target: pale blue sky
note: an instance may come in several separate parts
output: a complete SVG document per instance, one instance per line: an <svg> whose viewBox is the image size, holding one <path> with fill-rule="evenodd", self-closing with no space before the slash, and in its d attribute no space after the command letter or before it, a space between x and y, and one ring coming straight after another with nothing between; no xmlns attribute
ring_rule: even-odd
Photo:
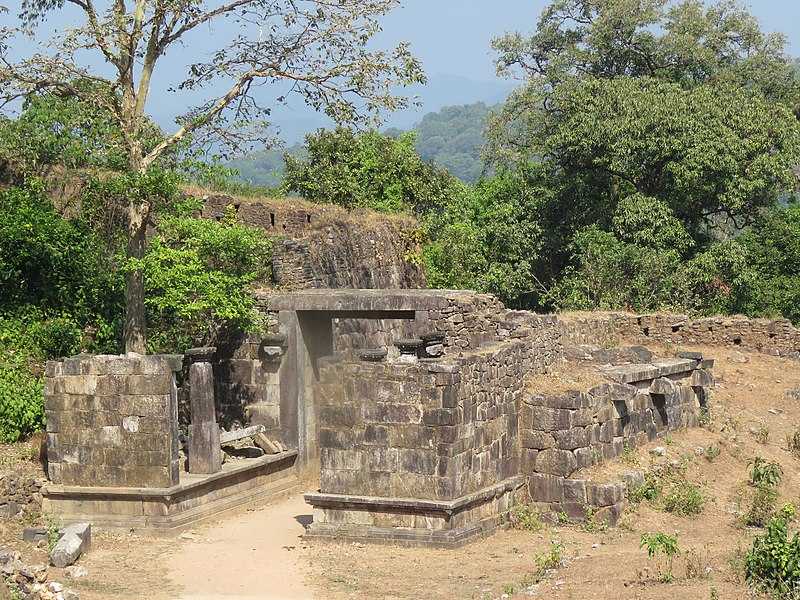
<svg viewBox="0 0 800 600"><path fill-rule="evenodd" d="M445 73L480 79L489 79L493 77L492 57L489 45L492 38L507 31L533 31L540 12L548 4L547 0L403 0L403 6L386 19L384 29L387 38L393 40L408 39L431 75ZM800 54L800 0L754 0L742 3L760 20L765 31L781 31L786 34L793 54Z"/></svg>
<svg viewBox="0 0 800 600"><path fill-rule="evenodd" d="M423 102L423 108L393 115L387 124L405 128L412 126L426 112L440 109L443 105L471 103L478 101L493 103L502 99L514 84L496 79L494 72L493 55L490 46L491 39L508 31L532 32L540 13L548 0L403 0L402 5L386 18L378 41L384 46L405 40L411 43L413 51L422 61L431 81L427 87L415 90ZM201 59L202 55L215 49L220 41L232 32L230 22L197 33L189 42L187 52L165 57L154 77L154 93L147 109L165 128L170 129L173 118L184 109L191 97L169 95L166 88L185 72L187 62ZM786 34L791 52L800 56L800 0L753 0L744 2L759 19L766 31L781 31ZM273 115L273 121L283 129L283 137L291 144L305 132L326 124L325 120L303 106L281 107ZM60 28L70 24L77 14L68 7L50 17L47 28ZM0 25L18 12L19 0L0 1L10 8L10 14L0 15Z"/></svg>

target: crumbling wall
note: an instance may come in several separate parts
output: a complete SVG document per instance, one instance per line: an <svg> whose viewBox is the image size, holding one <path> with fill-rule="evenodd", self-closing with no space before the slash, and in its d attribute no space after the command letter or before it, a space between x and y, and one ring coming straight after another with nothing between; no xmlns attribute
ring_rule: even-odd
<svg viewBox="0 0 800 600"><path fill-rule="evenodd" d="M736 347L762 352L777 356L800 358L800 330L785 319L760 319L741 316L690 317L677 314L653 314L641 315L626 313L582 313L578 315L565 315L562 319L565 339L568 344L593 344L602 346L613 345L623 339L641 342L654 341L665 343Z"/></svg>
<svg viewBox="0 0 800 600"><path fill-rule="evenodd" d="M47 363L45 376L45 405L47 420L48 475L51 482L67 486L164 488L177 485L179 478L177 415L177 391L173 372L180 369L181 357L127 355L123 356L80 356Z"/></svg>
<svg viewBox="0 0 800 600"><path fill-rule="evenodd" d="M420 360L411 364L400 361L350 361L339 358L323 361L319 384L315 387L321 454L321 492L326 493L387 497L392 496L444 500L462 497L512 477L519 473L518 420L525 374L534 371L540 372L561 356L558 327L552 317L531 318L527 327L514 327L519 337L500 340L481 348L442 360ZM478 337L462 326L454 331L459 338L473 344L490 330L495 337L498 333L486 316L469 310L468 324L481 323ZM442 316L426 322L429 327L456 314L445 309Z"/></svg>
<svg viewBox="0 0 800 600"><path fill-rule="evenodd" d="M614 523L621 513L624 485L595 485L575 477L575 471L621 456L626 446L635 447L653 440L669 431L698 425L701 408L706 405L708 391L714 382L708 369L714 362L698 358L661 359L650 364L635 364L604 369L604 374L611 381L584 391L575 390L551 395L533 389L525 396L520 413L520 432L522 472L530 477L530 496L545 512L566 514L572 518L584 518L587 506L604 509L605 517Z"/></svg>
<svg viewBox="0 0 800 600"><path fill-rule="evenodd" d="M416 231L419 225L409 217L378 214L368 211L349 212L335 205L313 204L300 199L270 200L243 200L221 195L205 196L201 216L219 220L224 216L228 206L232 207L238 221L264 230L277 238L273 254L273 269L276 286L287 290L317 288L354 288L358 289L423 288L426 284L424 273L416 258L419 253Z"/></svg>
<svg viewBox="0 0 800 600"><path fill-rule="evenodd" d="M369 211L349 212L335 205L313 204L300 199L245 201L222 195L205 196L202 217L220 220L225 215L226 207L231 206L240 222L263 229L276 238L272 261L274 284L284 290L318 288L387 289L426 288L426 279L418 259L420 252L417 234L418 224L410 217L378 214ZM412 335L408 323L400 320L341 319L336 322L337 352L391 345L391 340Z"/></svg>

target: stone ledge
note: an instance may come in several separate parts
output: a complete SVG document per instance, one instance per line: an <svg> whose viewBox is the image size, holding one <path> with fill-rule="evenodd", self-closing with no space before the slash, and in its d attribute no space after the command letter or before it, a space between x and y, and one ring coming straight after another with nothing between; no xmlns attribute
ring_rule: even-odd
<svg viewBox="0 0 800 600"><path fill-rule="evenodd" d="M435 500L408 498L379 497L313 492L303 494L306 502L315 506L326 506L334 507L345 506L384 509L397 509L416 510L422 512L436 512L451 515L473 505L484 502L501 494L524 486L527 478L524 474L506 479L499 483L453 500Z"/></svg>
<svg viewBox="0 0 800 600"><path fill-rule="evenodd" d="M514 476L494 485L450 501L404 498L386 498L317 493L306 494L305 498L314 508L315 517L305 536L311 538L342 539L415 546L455 547L488 533L502 523L504 514L514 505L514 494L526 485L525 476Z"/></svg>
<svg viewBox="0 0 800 600"><path fill-rule="evenodd" d="M65 522L89 521L101 528L134 530L151 535L170 535L206 519L281 494L298 487L295 470L297 451L292 451L250 460L210 476L184 475L185 481L179 485L168 488L106 488L50 485L43 491L44 499L43 511L56 515Z"/></svg>
<svg viewBox="0 0 800 600"><path fill-rule="evenodd" d="M44 497L75 496L113 496L123 498L162 498L166 499L234 477L240 473L244 473L265 465L283 462L291 458L293 463L298 454L298 450L290 450L282 453L271 455L266 455L256 459L250 459L240 465L228 463L223 466L223 470L213 474L199 476L181 472L184 482L168 488L143 488L109 487L66 486L49 483L41 490Z"/></svg>
<svg viewBox="0 0 800 600"><path fill-rule="evenodd" d="M426 547L450 549L459 547L490 534L499 526L501 521L499 517L485 520L470 527L457 530L446 530L442 531L419 529L386 528L354 525L342 525L320 524L314 525L304 534L303 538L330 541L340 540L409 547Z"/></svg>
<svg viewBox="0 0 800 600"><path fill-rule="evenodd" d="M675 358L677 359L657 359L650 363L625 365L599 369L601 372L614 382L627 384L640 382L683 373L690 373L698 367L698 361L693 359Z"/></svg>

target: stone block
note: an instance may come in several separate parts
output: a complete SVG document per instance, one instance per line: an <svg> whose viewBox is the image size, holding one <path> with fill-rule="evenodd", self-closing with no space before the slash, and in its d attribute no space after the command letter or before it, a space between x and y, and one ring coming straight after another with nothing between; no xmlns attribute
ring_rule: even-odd
<svg viewBox="0 0 800 600"><path fill-rule="evenodd" d="M378 472L395 472L398 467L398 450L393 448L373 448L366 451L366 467L369 471Z"/></svg>
<svg viewBox="0 0 800 600"><path fill-rule="evenodd" d="M563 483L564 497L564 501L577 503L584 507L587 502L587 485L585 480L573 479L565 479Z"/></svg>
<svg viewBox="0 0 800 600"><path fill-rule="evenodd" d="M572 452L566 450L552 449L547 449L539 453L536 460L536 470L540 473L555 475L565 477L571 475L577 468L577 462L576 458Z"/></svg>
<svg viewBox="0 0 800 600"><path fill-rule="evenodd" d="M577 469L585 468L602 463L602 454L593 446L588 447L578 448L573 451L577 462Z"/></svg>
<svg viewBox="0 0 800 600"><path fill-rule="evenodd" d="M588 428L584 427L575 427L567 430L555 431L552 434L555 439L557 448L567 450L573 450L577 448L588 446L590 442Z"/></svg>
<svg viewBox="0 0 800 600"><path fill-rule="evenodd" d="M422 412L418 407L411 405L401 405L381 402L365 406L363 410L363 416L365 421L376 423L397 423L401 424L416 423L420 423L422 418Z"/></svg>
<svg viewBox="0 0 800 600"><path fill-rule="evenodd" d="M189 424L189 435L187 452L189 472L196 474L211 474L219 472L222 466L222 454L220 444L220 433L217 421L205 422L200 421Z"/></svg>
<svg viewBox="0 0 800 600"><path fill-rule="evenodd" d="M364 439L364 445L372 445L387 446L389 439L389 431L387 426L381 425L370 424L365 426Z"/></svg>
<svg viewBox="0 0 800 600"><path fill-rule="evenodd" d="M82 539L75 534L70 533L61 537L50 552L50 563L54 566L60 568L64 568L74 563L81 556Z"/></svg>
<svg viewBox="0 0 800 600"><path fill-rule="evenodd" d="M600 508L595 514L595 519L605 523L611 527L616 526L624 511L625 502L621 502L611 506Z"/></svg>
<svg viewBox="0 0 800 600"><path fill-rule="evenodd" d="M22 537L23 541L30 543L36 544L42 541L46 541L48 538L48 531L47 527L27 527L23 530Z"/></svg>
<svg viewBox="0 0 800 600"><path fill-rule="evenodd" d="M521 451L521 463L522 473L527 475L530 474L535 473L535 462L539 451L534 449L522 448Z"/></svg>
<svg viewBox="0 0 800 600"><path fill-rule="evenodd" d="M623 501L625 492L625 485L620 483L601 484L595 483L591 483L587 488L587 495L588 503L593 506L600 507L610 506Z"/></svg>
<svg viewBox="0 0 800 600"><path fill-rule="evenodd" d="M677 385L671 380L665 377L661 377L652 381L649 387L649 393L666 396L670 397L677 393Z"/></svg>
<svg viewBox="0 0 800 600"><path fill-rule="evenodd" d="M357 450L345 450L330 448L322 448L320 456L321 464L322 468L329 470L340 471L362 471L364 464L362 452Z"/></svg>
<svg viewBox="0 0 800 600"><path fill-rule="evenodd" d="M456 426L460 421L458 409L442 409L437 409L425 410L422 417L423 423L430 426Z"/></svg>
<svg viewBox="0 0 800 600"><path fill-rule="evenodd" d="M350 427L355 426L361 417L359 408L355 404L351 404L329 405L320 407L319 412L319 423L325 426L329 426L340 427L338 426Z"/></svg>
<svg viewBox="0 0 800 600"><path fill-rule="evenodd" d="M552 433L545 432L534 430L520 430L520 439L523 448L528 448L542 450L555 447L556 443L556 439Z"/></svg>
<svg viewBox="0 0 800 600"><path fill-rule="evenodd" d="M692 372L690 385L693 387L712 387L714 384L714 379L712 374L708 371L704 369L697 369Z"/></svg>
<svg viewBox="0 0 800 600"><path fill-rule="evenodd" d="M388 446L396 448L434 448L437 442L436 429L432 427L428 427L421 425L392 425L388 430Z"/></svg>
<svg viewBox="0 0 800 600"><path fill-rule="evenodd" d="M424 475L435 475L437 470L437 457L435 453L429 450L405 449L398 449L398 470L403 472Z"/></svg>
<svg viewBox="0 0 800 600"><path fill-rule="evenodd" d="M564 498L564 478L540 473L530 474L528 487L531 500L538 502L561 502Z"/></svg>
<svg viewBox="0 0 800 600"><path fill-rule="evenodd" d="M532 429L551 432L557 430L567 429L571 427L571 411L562 409L556 409L540 406L532 406L530 410Z"/></svg>

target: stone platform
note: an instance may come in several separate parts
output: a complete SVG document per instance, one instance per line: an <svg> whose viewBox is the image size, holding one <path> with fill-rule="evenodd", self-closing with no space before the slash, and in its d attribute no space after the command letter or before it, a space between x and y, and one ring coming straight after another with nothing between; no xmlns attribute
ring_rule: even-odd
<svg viewBox="0 0 800 600"><path fill-rule="evenodd" d="M43 510L65 522L88 521L101 528L130 530L153 535L170 535L211 517L290 491L298 485L295 470L297 451L293 450L284 453L226 463L220 472L210 475L194 475L181 472L179 484L168 488L139 488L72 486L49 484L43 490Z"/></svg>
<svg viewBox="0 0 800 600"><path fill-rule="evenodd" d="M507 513L515 504L515 494L526 485L527 480L522 476L510 478L497 484L453 500L433 500L406 498L386 498L323 493L307 493L304 498L314 509L313 521L304 537L310 538L342 539L412 546L443 547L456 547L489 533L502 523Z"/></svg>

